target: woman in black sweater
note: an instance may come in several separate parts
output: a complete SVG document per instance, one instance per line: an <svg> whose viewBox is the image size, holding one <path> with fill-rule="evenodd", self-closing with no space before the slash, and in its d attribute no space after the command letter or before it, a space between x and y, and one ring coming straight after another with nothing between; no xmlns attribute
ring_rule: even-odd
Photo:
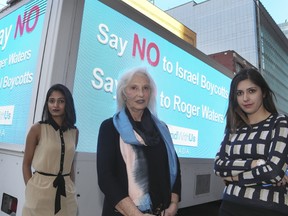
<svg viewBox="0 0 288 216"><path fill-rule="evenodd" d="M285 177L285 172L287 168L288 156L288 118L284 115L277 112L273 99L274 94L264 79L259 72L253 69L244 69L237 74L233 79L231 84L228 109L226 115L227 119L226 132L219 151L216 156L214 169L216 174L224 179L226 183L221 207L219 212L219 216L276 216L281 216L288 215L288 198Z"/></svg>

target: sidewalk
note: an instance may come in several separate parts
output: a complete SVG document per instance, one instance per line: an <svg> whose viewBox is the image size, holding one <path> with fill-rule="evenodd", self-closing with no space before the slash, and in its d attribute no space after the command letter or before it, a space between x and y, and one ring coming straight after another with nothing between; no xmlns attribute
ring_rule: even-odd
<svg viewBox="0 0 288 216"><path fill-rule="evenodd" d="M221 204L221 200L217 201L207 203L194 206L183 208L178 210L178 216L217 216L218 214L218 210Z"/></svg>

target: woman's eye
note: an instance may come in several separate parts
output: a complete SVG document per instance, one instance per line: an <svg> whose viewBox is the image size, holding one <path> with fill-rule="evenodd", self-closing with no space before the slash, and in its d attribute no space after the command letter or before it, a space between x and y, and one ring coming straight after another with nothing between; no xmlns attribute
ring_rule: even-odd
<svg viewBox="0 0 288 216"><path fill-rule="evenodd" d="M150 90L150 87L149 86L145 86L144 89L146 90Z"/></svg>
<svg viewBox="0 0 288 216"><path fill-rule="evenodd" d="M235 94L238 96L241 96L243 93L239 91Z"/></svg>
<svg viewBox="0 0 288 216"><path fill-rule="evenodd" d="M257 91L255 89L251 89L250 88L249 93L253 93Z"/></svg>
<svg viewBox="0 0 288 216"><path fill-rule="evenodd" d="M138 88L134 86L131 87L132 90L136 90Z"/></svg>

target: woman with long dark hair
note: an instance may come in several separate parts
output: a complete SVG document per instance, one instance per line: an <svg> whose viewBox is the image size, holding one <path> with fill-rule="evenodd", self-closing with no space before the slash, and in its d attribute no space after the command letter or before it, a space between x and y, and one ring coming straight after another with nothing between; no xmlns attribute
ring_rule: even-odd
<svg viewBox="0 0 288 216"><path fill-rule="evenodd" d="M288 198L285 177L285 172L287 168L288 158L288 118L284 115L278 113L273 99L274 95L272 91L260 73L253 69L244 69L234 76L231 83L228 109L226 115L226 129L224 138L219 151L216 156L214 167L216 175L220 176L225 180L226 184L221 206L219 212L219 216L282 216L287 215L288 209Z"/></svg>
<svg viewBox="0 0 288 216"><path fill-rule="evenodd" d="M42 121L38 122L33 125L27 135L23 163L23 175L26 186L25 195L25 203L23 209L23 216L49 216L53 215L60 216L76 216L77 212L77 206L75 194L73 160L78 140L79 132L75 126L76 120L76 115L72 96L68 88L61 84L55 84L48 90L42 115ZM32 174L32 168L34 172Z"/></svg>

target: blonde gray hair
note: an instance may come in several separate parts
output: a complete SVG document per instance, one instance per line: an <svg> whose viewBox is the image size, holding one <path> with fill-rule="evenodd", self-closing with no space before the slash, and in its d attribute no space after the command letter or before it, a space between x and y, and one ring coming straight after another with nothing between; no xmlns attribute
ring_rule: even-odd
<svg viewBox="0 0 288 216"><path fill-rule="evenodd" d="M141 68L135 68L126 72L125 73L121 75L120 79L118 81L116 93L117 105L117 112L118 112L123 109L126 105L125 101L123 96L125 95L125 89L133 77L133 76L137 74L145 76L148 78L151 90L151 91L150 97L147 109L148 108L152 114L156 115L156 98L157 92L156 85L150 74L148 72L146 68L139 67Z"/></svg>

